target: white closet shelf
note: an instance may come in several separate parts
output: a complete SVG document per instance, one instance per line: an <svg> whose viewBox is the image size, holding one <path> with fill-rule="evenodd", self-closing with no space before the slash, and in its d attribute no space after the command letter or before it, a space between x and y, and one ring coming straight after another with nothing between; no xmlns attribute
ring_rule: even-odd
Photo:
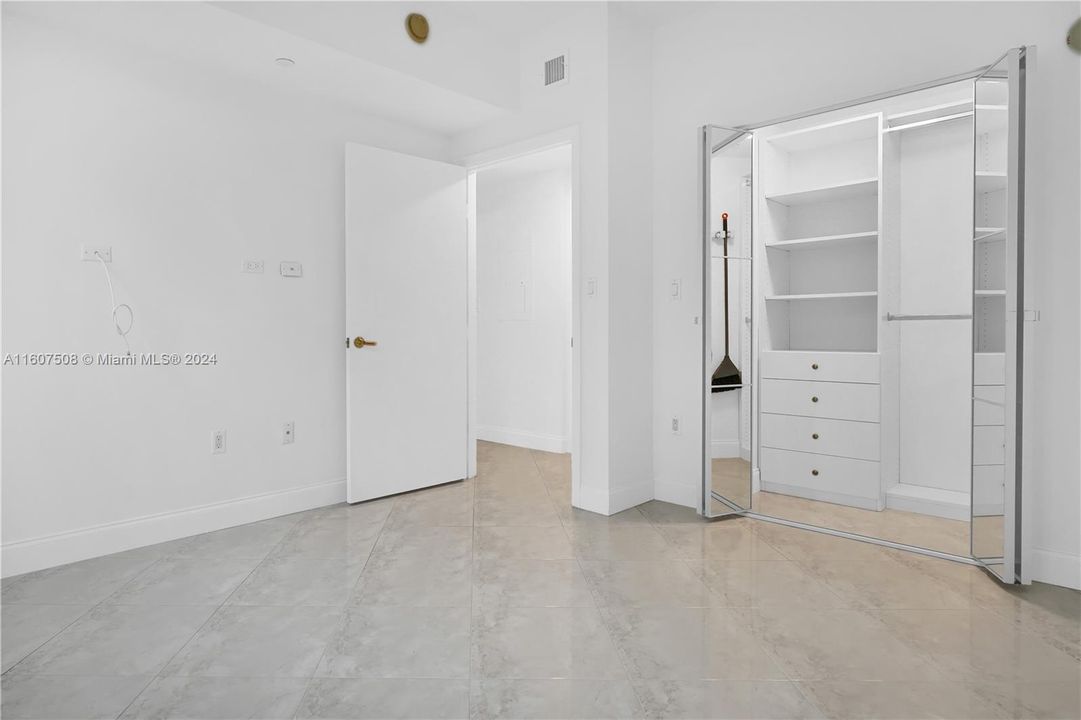
<svg viewBox="0 0 1081 720"><path fill-rule="evenodd" d="M863 140L870 140L877 137L879 130L879 113L874 113L778 134L765 138L770 145L785 152L798 152Z"/></svg>
<svg viewBox="0 0 1081 720"><path fill-rule="evenodd" d="M873 242L877 241L878 231L862 232L802 238L765 243L765 247L786 250L821 248L852 245Z"/></svg>
<svg viewBox="0 0 1081 720"><path fill-rule="evenodd" d="M769 194L765 196L766 200L789 206L794 206L848 199L858 197L872 197L877 194L878 186L878 178L874 177L781 193Z"/></svg>
<svg viewBox="0 0 1081 720"><path fill-rule="evenodd" d="M1007 187L1007 174L1003 172L977 171L975 175L975 185L977 194L983 194L1003 190Z"/></svg>
<svg viewBox="0 0 1081 720"><path fill-rule="evenodd" d="M877 291L858 291L855 292L815 293L807 294L797 294L769 295L765 296L765 300L770 301L786 301L807 300L830 299L842 299L873 298L878 296Z"/></svg>
<svg viewBox="0 0 1081 720"><path fill-rule="evenodd" d="M1003 289L976 289L973 294L978 297L1005 297L1007 291Z"/></svg>

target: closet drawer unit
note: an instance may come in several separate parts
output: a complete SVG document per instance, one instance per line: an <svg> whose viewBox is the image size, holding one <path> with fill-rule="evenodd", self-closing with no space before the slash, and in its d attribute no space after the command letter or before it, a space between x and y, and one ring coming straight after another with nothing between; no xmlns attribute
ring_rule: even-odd
<svg viewBox="0 0 1081 720"><path fill-rule="evenodd" d="M760 470L763 489L789 493L811 498L870 507L876 506L880 498L880 478L878 462L805 453L763 447L760 452ZM852 502L848 500L861 499L865 502Z"/></svg>
<svg viewBox="0 0 1081 720"><path fill-rule="evenodd" d="M999 386L979 386L974 388L973 417L973 425L980 426L1004 425L1005 386Z"/></svg>
<svg viewBox="0 0 1081 720"><path fill-rule="evenodd" d="M760 412L768 413L871 422L879 422L880 390L879 385L867 384L768 379L762 381L760 395Z"/></svg>
<svg viewBox="0 0 1081 720"><path fill-rule="evenodd" d="M880 427L877 423L860 422L763 413L760 417L760 438L762 447L766 447L874 461L879 461Z"/></svg>
<svg viewBox="0 0 1081 720"><path fill-rule="evenodd" d="M1002 385L1006 382L1005 361L1005 353L975 353L973 363L973 385Z"/></svg>
<svg viewBox="0 0 1081 720"><path fill-rule="evenodd" d="M879 355L872 353L812 352L787 352L762 352L760 360L760 374L762 378L806 380L861 383L879 383Z"/></svg>
<svg viewBox="0 0 1081 720"><path fill-rule="evenodd" d="M974 465L1002 465L1004 461L1004 446L1005 430L1004 426L978 426L973 428L973 438L972 461Z"/></svg>

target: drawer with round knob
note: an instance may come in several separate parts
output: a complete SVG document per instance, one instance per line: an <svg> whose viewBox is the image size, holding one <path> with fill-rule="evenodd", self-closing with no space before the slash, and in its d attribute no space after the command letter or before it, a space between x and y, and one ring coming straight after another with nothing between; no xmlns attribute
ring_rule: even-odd
<svg viewBox="0 0 1081 720"><path fill-rule="evenodd" d="M878 385L853 383L819 382L796 380L764 379L761 384L760 401L760 412L877 423L880 415L880 389Z"/></svg>
<svg viewBox="0 0 1081 720"><path fill-rule="evenodd" d="M880 496L879 462L838 457L762 447L760 453L760 468L762 489L768 492L777 492L815 499L879 510Z"/></svg>
<svg viewBox="0 0 1081 720"><path fill-rule="evenodd" d="M762 378L815 380L827 382L880 383L879 354L873 353L817 352L773 351L763 351L760 357L760 373Z"/></svg>
<svg viewBox="0 0 1081 720"><path fill-rule="evenodd" d="M760 417L760 439L762 447L767 447L875 461L880 460L880 425L876 423L763 413Z"/></svg>

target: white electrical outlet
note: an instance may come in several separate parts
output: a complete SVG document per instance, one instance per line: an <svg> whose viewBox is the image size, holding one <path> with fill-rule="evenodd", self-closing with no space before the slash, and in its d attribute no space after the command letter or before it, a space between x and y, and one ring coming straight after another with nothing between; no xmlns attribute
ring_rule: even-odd
<svg viewBox="0 0 1081 720"><path fill-rule="evenodd" d="M212 432L212 454L222 454L226 452L226 430L216 430Z"/></svg>
<svg viewBox="0 0 1081 720"><path fill-rule="evenodd" d="M280 264L280 272L282 277L302 277L302 263L295 261L282 261Z"/></svg>
<svg viewBox="0 0 1081 720"><path fill-rule="evenodd" d="M681 434L681 422L679 416L673 416L671 419L671 433L677 435Z"/></svg>
<svg viewBox="0 0 1081 720"><path fill-rule="evenodd" d="M260 259L247 259L242 262L242 273L259 274L264 273L264 261Z"/></svg>
<svg viewBox="0 0 1081 720"><path fill-rule="evenodd" d="M89 261L98 262L98 254L107 263L112 262L112 253L111 246L83 244L81 247L81 259L84 261Z"/></svg>
<svg viewBox="0 0 1081 720"><path fill-rule="evenodd" d="M283 424L282 429L282 444L293 444L295 440L295 431L294 422L290 421Z"/></svg>

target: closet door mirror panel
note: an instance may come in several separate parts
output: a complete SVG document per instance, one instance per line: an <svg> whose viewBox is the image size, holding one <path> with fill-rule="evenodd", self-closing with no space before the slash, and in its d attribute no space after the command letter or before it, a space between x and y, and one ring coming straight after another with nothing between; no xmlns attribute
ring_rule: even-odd
<svg viewBox="0 0 1081 720"><path fill-rule="evenodd" d="M752 245L753 163L753 136L748 133L709 125L703 129L703 261L704 269L703 356L703 515L716 518L751 507L752 345L753 249Z"/></svg>
<svg viewBox="0 0 1081 720"><path fill-rule="evenodd" d="M1023 130L1026 58L1024 49L1015 49L973 81L974 111L973 215L972 372L972 555L1006 582L1020 581L1020 556L1018 522L1021 475L1020 453L1024 314L1023 281L1024 219Z"/></svg>

